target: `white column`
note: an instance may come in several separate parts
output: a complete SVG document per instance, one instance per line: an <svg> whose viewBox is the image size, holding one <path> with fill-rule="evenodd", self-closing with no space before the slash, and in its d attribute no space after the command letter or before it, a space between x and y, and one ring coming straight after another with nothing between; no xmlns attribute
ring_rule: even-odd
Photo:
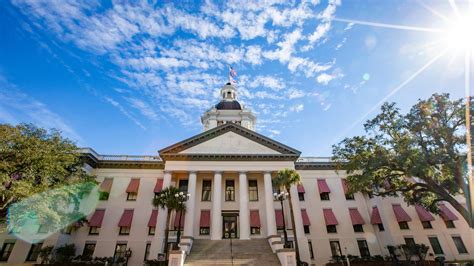
<svg viewBox="0 0 474 266"><path fill-rule="evenodd" d="M248 185L247 176L245 172L241 172L239 175L239 188L240 210L239 214L240 218L240 239L250 239L250 227L249 216L248 197L249 199L248 192Z"/></svg>
<svg viewBox="0 0 474 266"><path fill-rule="evenodd" d="M264 175L265 200L266 215L267 225L267 236L276 235L276 229L275 212L273 204L274 204L273 195L273 190L271 173L269 172L265 172Z"/></svg>
<svg viewBox="0 0 474 266"><path fill-rule="evenodd" d="M304 232L303 224L300 205L297 189L296 185L292 185L290 189L291 197L291 202L293 206L295 224L295 228L293 230L296 234L298 239L298 243L300 256L300 260L308 262L310 261L310 257L307 237ZM288 220L291 225L291 218ZM289 211L287 215L290 215Z"/></svg>
<svg viewBox="0 0 474 266"><path fill-rule="evenodd" d="M158 253L162 253L163 251L163 247L165 235L165 227L166 221L167 209L162 209L160 208L158 212L157 223L156 227L155 236L151 244L149 259L157 258ZM172 173L169 171L165 171L164 174L163 180L163 184L162 188L164 189L170 186L171 184Z"/></svg>
<svg viewBox="0 0 474 266"><path fill-rule="evenodd" d="M213 185L212 204L212 211L211 216L212 220L211 229L211 240L217 240L222 239L222 215L221 211L222 189L222 172L215 172L214 177Z"/></svg>
<svg viewBox="0 0 474 266"><path fill-rule="evenodd" d="M197 176L196 172L191 172L189 173L188 182L188 193L191 195L186 203L186 211L185 218L184 231L183 236L188 236L193 237L194 235L193 228L194 230L195 205L196 193L196 188Z"/></svg>

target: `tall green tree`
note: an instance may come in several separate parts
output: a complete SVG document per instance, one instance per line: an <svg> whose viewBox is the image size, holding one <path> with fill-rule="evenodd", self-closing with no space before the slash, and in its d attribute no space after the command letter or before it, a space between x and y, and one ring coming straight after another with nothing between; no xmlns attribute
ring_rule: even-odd
<svg viewBox="0 0 474 266"><path fill-rule="evenodd" d="M471 217L469 211L456 199L456 195L463 195L467 184L466 151L465 104L463 100L451 100L448 94L433 94L429 99L418 101L406 114L402 113L395 103L385 103L381 108L381 112L373 119L367 121L364 126L366 135L347 138L338 144L333 146L333 158L338 164L339 168L347 171L349 189L353 192L367 192L377 196L401 196L410 205L418 204L435 214L439 212L438 203L444 201L449 202L463 217L471 225Z"/></svg>
<svg viewBox="0 0 474 266"><path fill-rule="evenodd" d="M295 247L296 259L299 266L300 263L300 259L298 243L295 227L294 211L292 201L290 190L292 185L300 184L301 180L300 176L294 169L290 169L286 168L287 169L280 170L277 175L272 181L275 186L288 192L288 198L290 210L290 215L292 224L293 232Z"/></svg>
<svg viewBox="0 0 474 266"><path fill-rule="evenodd" d="M70 221L71 217L63 217L66 213L76 219L82 218L77 213L81 200L95 185L94 177L86 173L78 148L73 142L61 136L60 132L54 129L50 130L39 128L31 124L22 124L15 126L7 124L0 124L0 223L4 223L9 208L14 204L20 204L24 201L37 195L54 191L55 200L51 201L47 207L42 202L37 204L27 204L29 209L24 212L26 216L34 213L41 224L49 224L66 220ZM72 204L72 210L65 205L58 207L58 202L63 203L67 202ZM15 222L21 223L22 217L21 213L15 216Z"/></svg>
<svg viewBox="0 0 474 266"><path fill-rule="evenodd" d="M167 258L168 254L168 247L167 249L169 231L171 216L172 211L180 211L185 212L187 206L179 200L177 195L182 192L178 188L169 186L161 191L156 196L152 201L152 205L158 208L167 209L166 223L165 230L165 245L163 248Z"/></svg>

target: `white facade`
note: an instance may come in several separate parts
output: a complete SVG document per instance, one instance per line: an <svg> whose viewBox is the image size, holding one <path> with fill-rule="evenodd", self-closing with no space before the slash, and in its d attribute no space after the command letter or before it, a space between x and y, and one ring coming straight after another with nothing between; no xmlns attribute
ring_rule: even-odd
<svg viewBox="0 0 474 266"><path fill-rule="evenodd" d="M275 211L281 209L280 202L273 199L274 191L271 182L277 171L286 168L296 169L301 175L302 185L291 189L292 202L295 210L296 232L302 261L321 266L329 261L333 253L330 243L339 243L341 253L361 256L364 251L359 245L367 244L369 255L390 255L387 246L403 244L412 238L417 243L423 243L430 247L429 253L435 254L429 238L437 238L447 260L473 259L473 232L459 214L447 203L448 207L458 219L453 221L454 228L449 228L440 216L435 215L430 229L424 229L415 208L406 206L400 198L371 198L361 193L354 194L354 199L346 199L343 183L344 172L336 172L333 165L328 159L299 157L300 153L294 149L272 140L253 131L255 119L248 115L250 126L233 122L217 124L224 111L237 113L243 110L225 110L221 109L215 118L210 114L218 110L206 112L202 120L205 132L161 150L159 156L112 156L100 155L89 149L84 151L90 171L102 183L107 177L112 179L108 199L99 201L96 209L106 211L97 234L91 234L91 228L87 226L78 228L69 234L57 233L44 241L43 246L75 243L78 255L82 254L86 244L94 244L93 257L113 257L117 244L124 244L133 252L128 265L142 265L148 248L148 259L155 259L163 250L165 219L165 210L159 210L153 235L149 227L150 218L154 209L151 204L158 182L162 188L169 186L186 187L190 197L187 203L188 210L184 218L182 244L192 252L192 242L198 239L219 240L225 238L251 239L267 238L270 245L283 237ZM31 245L7 233L0 236L0 244L15 242L7 262L13 264L24 263L27 258ZM399 203L409 216L408 229L401 229L392 206ZM121 234L119 224L123 217L124 210L134 210L128 234ZM363 219L362 232L355 232L349 208L356 209ZM329 233L326 225L329 218L324 215L329 208L337 219L336 232ZM289 217L288 201L285 201L284 212L290 240L294 234ZM384 231L376 224L371 223L374 206L378 208ZM133 179L138 179L139 186L135 189L137 198L128 194ZM172 213L170 242L176 239L174 229L176 214ZM257 230L252 216L257 210L260 223ZM235 88L223 88L223 98L229 92L235 96ZM210 210L209 227L202 216ZM329 189L329 193L321 196L321 189ZM465 253L459 245L460 238L466 249ZM90 222L94 213L88 216ZM456 247L454 240L459 241ZM302 211L307 214L308 221ZM319 186L326 184L327 188Z"/></svg>

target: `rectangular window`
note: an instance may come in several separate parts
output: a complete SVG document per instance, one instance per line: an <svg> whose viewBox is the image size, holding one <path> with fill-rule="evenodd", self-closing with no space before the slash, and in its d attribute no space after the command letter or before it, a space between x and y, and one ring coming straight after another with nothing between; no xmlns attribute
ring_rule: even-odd
<svg viewBox="0 0 474 266"><path fill-rule="evenodd" d="M249 197L249 201L258 201L258 189L257 180L249 180L248 183L248 189Z"/></svg>
<svg viewBox="0 0 474 266"><path fill-rule="evenodd" d="M188 180L179 180L179 190L182 192L187 192L188 190Z"/></svg>
<svg viewBox="0 0 474 266"><path fill-rule="evenodd" d="M235 201L235 191L234 180L226 180L225 185L226 183L225 194L225 200L228 201Z"/></svg>
<svg viewBox="0 0 474 266"><path fill-rule="evenodd" d="M355 225L353 225L353 228L354 232L364 232L363 227L363 225L359 224Z"/></svg>
<svg viewBox="0 0 474 266"><path fill-rule="evenodd" d="M355 198L354 199L354 194L345 194L346 201L347 200L354 200Z"/></svg>
<svg viewBox="0 0 474 266"><path fill-rule="evenodd" d="M254 235L259 235L260 233L260 227L251 227L251 234Z"/></svg>
<svg viewBox="0 0 474 266"><path fill-rule="evenodd" d="M121 226L120 228L119 235L129 235L130 233L130 227L128 226Z"/></svg>
<svg viewBox="0 0 474 266"><path fill-rule="evenodd" d="M399 228L402 230L409 230L409 227L408 222L399 222L398 225L399 223Z"/></svg>
<svg viewBox="0 0 474 266"><path fill-rule="evenodd" d="M8 261L10 255L13 249L15 243L13 242L6 242L8 243L4 243L2 249L0 253L0 261Z"/></svg>
<svg viewBox="0 0 474 266"><path fill-rule="evenodd" d="M437 237L428 237L429 241L435 255L439 255L444 254L444 253Z"/></svg>
<svg viewBox="0 0 474 266"><path fill-rule="evenodd" d="M200 235L209 235L210 233L210 228L208 227L200 227Z"/></svg>
<svg viewBox="0 0 474 266"><path fill-rule="evenodd" d="M327 233L337 233L337 230L336 225L328 225L326 226L327 230Z"/></svg>
<svg viewBox="0 0 474 266"><path fill-rule="evenodd" d="M310 234L310 226L308 225L304 225L304 233L306 234Z"/></svg>
<svg viewBox="0 0 474 266"><path fill-rule="evenodd" d="M332 256L341 256L342 252L341 254L341 249L339 241L330 241L330 244Z"/></svg>
<svg viewBox="0 0 474 266"><path fill-rule="evenodd" d="M100 228L98 227L97 227L94 226L90 227L89 231L89 235L98 235L99 233Z"/></svg>
<svg viewBox="0 0 474 266"><path fill-rule="evenodd" d="M63 234L70 235L72 233L73 227L74 226L69 225L71 226L68 226L62 229L61 232Z"/></svg>
<svg viewBox="0 0 474 266"><path fill-rule="evenodd" d="M366 240L357 240L358 245L361 257L370 257L370 252L368 247L367 242Z"/></svg>
<svg viewBox="0 0 474 266"><path fill-rule="evenodd" d="M300 192L298 193L299 201L305 201L305 193L304 192Z"/></svg>
<svg viewBox="0 0 474 266"><path fill-rule="evenodd" d="M212 184L211 180L203 180L202 187L202 198L201 196L202 201L211 201L212 189Z"/></svg>
<svg viewBox="0 0 474 266"><path fill-rule="evenodd" d="M152 226L149 227L148 235L155 235L155 233L156 227Z"/></svg>
<svg viewBox="0 0 474 266"><path fill-rule="evenodd" d="M94 251L95 251L96 244L94 243L86 243L84 247L84 249L82 255L83 259L92 259Z"/></svg>
<svg viewBox="0 0 474 266"><path fill-rule="evenodd" d="M43 224L39 226L38 231L39 234L44 234L49 232L49 226L45 224Z"/></svg>
<svg viewBox="0 0 474 266"><path fill-rule="evenodd" d="M422 222L422 225L424 229L431 229L433 228L431 222L429 221L426 221Z"/></svg>
<svg viewBox="0 0 474 266"><path fill-rule="evenodd" d="M314 253L312 243L311 241L308 241L308 245L310 253L310 259L314 259Z"/></svg>
<svg viewBox="0 0 474 266"><path fill-rule="evenodd" d="M151 243L146 243L145 253L144 257L144 261L147 261L150 253Z"/></svg>
<svg viewBox="0 0 474 266"><path fill-rule="evenodd" d="M406 245L411 246L415 246L416 244L415 240L413 239L415 238L409 237L405 237L404 240Z"/></svg>
<svg viewBox="0 0 474 266"><path fill-rule="evenodd" d="M461 237L459 236L453 236L452 238L455 245L457 249L460 254L464 254L468 253L466 248L463 242Z"/></svg>
<svg viewBox="0 0 474 266"><path fill-rule="evenodd" d="M381 222L380 224L377 224L379 231L384 231L384 226Z"/></svg>
<svg viewBox="0 0 474 266"><path fill-rule="evenodd" d="M130 192L128 193L127 194L127 201L136 201L137 199L137 193L135 192Z"/></svg>
<svg viewBox="0 0 474 266"><path fill-rule="evenodd" d="M114 254L114 258L123 258L125 257L125 253L127 248L127 244L117 244L115 250Z"/></svg>
<svg viewBox="0 0 474 266"><path fill-rule="evenodd" d="M330 199L329 193L327 192L323 192L325 193L320 193L320 199L323 201L329 201Z"/></svg>
<svg viewBox="0 0 474 266"><path fill-rule="evenodd" d="M455 225L453 221L451 220L446 220L444 221L447 228L455 228Z"/></svg>
<svg viewBox="0 0 474 266"><path fill-rule="evenodd" d="M43 243L35 243L37 244L32 244L26 259L26 261L36 261L38 258L40 251L42 247Z"/></svg>

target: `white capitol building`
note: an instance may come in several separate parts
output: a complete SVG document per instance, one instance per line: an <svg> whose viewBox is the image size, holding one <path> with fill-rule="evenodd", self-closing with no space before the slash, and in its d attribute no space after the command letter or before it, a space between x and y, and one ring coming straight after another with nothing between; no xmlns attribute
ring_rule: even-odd
<svg viewBox="0 0 474 266"><path fill-rule="evenodd" d="M77 253L97 257L125 256L126 250L132 251L127 265L143 265L145 260L157 259L158 254L163 252L166 211L154 209L151 203L156 193L169 186L175 186L190 194L185 215L181 218L182 234L180 246L185 254L184 264L197 265L208 263L221 263L273 265L294 265L295 256L294 249L283 247L283 226L287 227L289 241L296 233L301 260L314 265L325 265L333 255L376 256L389 256L388 247L408 243L423 243L429 247L427 260L442 255L448 260L464 260L474 258L473 232L459 214L447 203L441 206L441 215L430 214L423 209L405 205L402 198L379 198L360 193L351 195L346 192L344 171L336 172L334 163L328 158L300 157L299 151L255 132L256 116L237 101L237 89L229 82L221 89L221 101L201 116L204 132L160 150L158 156L133 156L101 155L90 149L84 149L90 173L96 175L102 192L108 192L108 197L103 197L88 218L89 224L78 229L58 232L36 244L27 243L7 233L0 235L1 263L16 264L39 262L38 251L42 246L58 246L68 243L75 243ZM274 199L272 181L277 172L285 168L296 169L301 176L302 184L290 190L295 213L295 229L291 224L288 200L283 201L283 213L280 201ZM176 242L176 230L180 227L179 214L172 213L169 242ZM172 251L170 265L180 265L180 261L174 257L178 252Z"/></svg>

